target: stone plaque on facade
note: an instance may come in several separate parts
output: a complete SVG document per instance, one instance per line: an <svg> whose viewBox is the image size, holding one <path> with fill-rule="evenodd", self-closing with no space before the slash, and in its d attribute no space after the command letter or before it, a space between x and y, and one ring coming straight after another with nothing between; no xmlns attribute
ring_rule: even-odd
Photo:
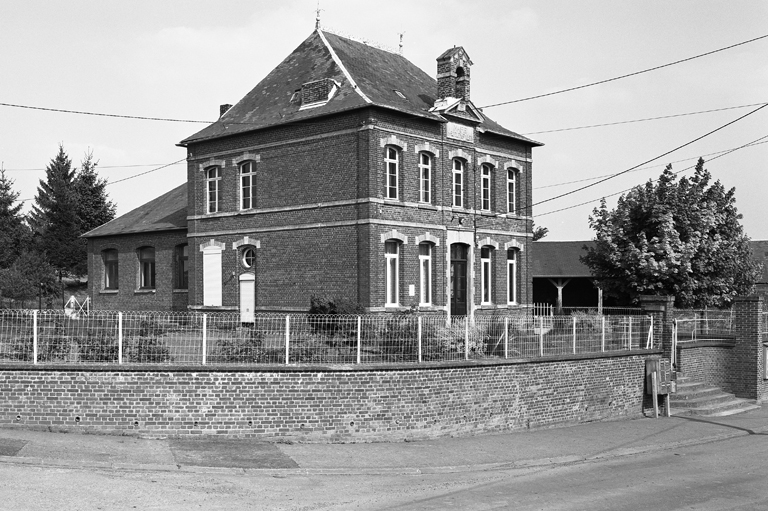
<svg viewBox="0 0 768 511"><path fill-rule="evenodd" d="M468 142L474 142L474 129L471 127L456 123L449 122L447 125L447 137L453 139L460 140Z"/></svg>

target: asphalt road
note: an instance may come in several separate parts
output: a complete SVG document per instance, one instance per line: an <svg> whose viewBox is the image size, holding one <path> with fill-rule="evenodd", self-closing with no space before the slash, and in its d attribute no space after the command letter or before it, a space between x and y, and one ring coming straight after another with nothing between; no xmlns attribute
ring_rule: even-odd
<svg viewBox="0 0 768 511"><path fill-rule="evenodd" d="M0 509L27 510L50 509L99 510L133 509L156 510L221 509L309 510L365 509L472 510L508 509L523 510L622 510L655 509L739 510L768 509L768 486L765 482L768 435L755 434L666 451L537 468L485 471L466 469L450 472L413 475L298 475L294 472L254 474L238 474L213 468L205 472L130 471L90 468L70 468L0 464Z"/></svg>

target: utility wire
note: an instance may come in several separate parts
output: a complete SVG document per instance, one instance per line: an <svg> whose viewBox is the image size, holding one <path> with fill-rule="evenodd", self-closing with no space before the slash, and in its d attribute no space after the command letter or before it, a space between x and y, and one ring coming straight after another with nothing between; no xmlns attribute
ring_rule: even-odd
<svg viewBox="0 0 768 511"><path fill-rule="evenodd" d="M638 186L639 185L595 199L570 206L536 215L533 217L539 217L548 215L572 209L596 202L606 198L626 193ZM741 149L752 146L768 142L768 135L766 135L753 141L733 149L723 152L707 161L707 163L727 155ZM696 167L696 165L692 165L674 173L676 175ZM655 182L659 179L653 179L649 182Z"/></svg>
<svg viewBox="0 0 768 511"><path fill-rule="evenodd" d="M565 182L557 183L532 188L535 190L550 188L583 182L591 181L610 176L612 174L606 174L604 175L596 176L582 179ZM726 149L728 150L723 150L682 159L669 162L669 164L673 164L714 155L720 155L731 151L734 149ZM632 172L662 167L664 167L668 164L662 164L658 165L637 168ZM744 147L750 147L768 143L768 141L764 141L760 142L754 142L735 149L740 149Z"/></svg>
<svg viewBox="0 0 768 511"><path fill-rule="evenodd" d="M81 111L32 106L6 103L0 103L1 106L52 112L96 116L131 119L161 121L173 122L196 123L202 123L211 124L211 121L195 120L188 120L168 118L149 117L101 113Z"/></svg>
<svg viewBox="0 0 768 511"><path fill-rule="evenodd" d="M635 166L620 172L611 175L593 183L584 186L550 198L538 202L530 205L531 207L562 198L602 183L614 178L632 171L692 144L707 137L735 123L740 121L766 107L768 104L763 105L740 117L702 135L694 139Z"/></svg>
<svg viewBox="0 0 768 511"><path fill-rule="evenodd" d="M526 133L522 133L522 135L533 135L547 133L551 133L584 129L617 125L664 119L680 117L700 114L716 112L749 107L761 105L766 103L756 103L752 104L729 107L684 113L631 120L611 122L607 123L573 127Z"/></svg>
<svg viewBox="0 0 768 511"><path fill-rule="evenodd" d="M109 182L108 181L107 186L125 181L131 179L144 175L175 165L180 163L186 160L186 157L175 162L164 165L153 169L118 180Z"/></svg>
<svg viewBox="0 0 768 511"><path fill-rule="evenodd" d="M483 109L526 101L550 96L582 89L638 75L668 67L727 50L763 39L768 38L768 34L752 39L714 50L690 57L665 64L623 75L586 84L539 95L479 107Z"/></svg>

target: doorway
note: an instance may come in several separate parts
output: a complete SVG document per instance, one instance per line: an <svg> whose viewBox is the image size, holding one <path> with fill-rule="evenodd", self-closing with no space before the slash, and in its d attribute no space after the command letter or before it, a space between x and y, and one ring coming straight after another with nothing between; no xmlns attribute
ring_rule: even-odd
<svg viewBox="0 0 768 511"><path fill-rule="evenodd" d="M468 252L468 245L458 243L451 245L450 276L450 316L467 316L467 274Z"/></svg>
<svg viewBox="0 0 768 511"><path fill-rule="evenodd" d="M241 323L254 323L255 299L255 275L250 273L240 274L239 281L239 289L240 311Z"/></svg>

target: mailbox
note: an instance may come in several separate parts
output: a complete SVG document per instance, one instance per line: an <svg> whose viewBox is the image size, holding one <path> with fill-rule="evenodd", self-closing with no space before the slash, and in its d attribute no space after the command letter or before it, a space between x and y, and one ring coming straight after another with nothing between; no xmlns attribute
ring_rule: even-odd
<svg viewBox="0 0 768 511"><path fill-rule="evenodd" d="M674 392L674 383L671 377L671 363L669 359L652 358L646 360L646 394L653 394L653 379L652 375L656 373L656 390L657 394L665 395Z"/></svg>

